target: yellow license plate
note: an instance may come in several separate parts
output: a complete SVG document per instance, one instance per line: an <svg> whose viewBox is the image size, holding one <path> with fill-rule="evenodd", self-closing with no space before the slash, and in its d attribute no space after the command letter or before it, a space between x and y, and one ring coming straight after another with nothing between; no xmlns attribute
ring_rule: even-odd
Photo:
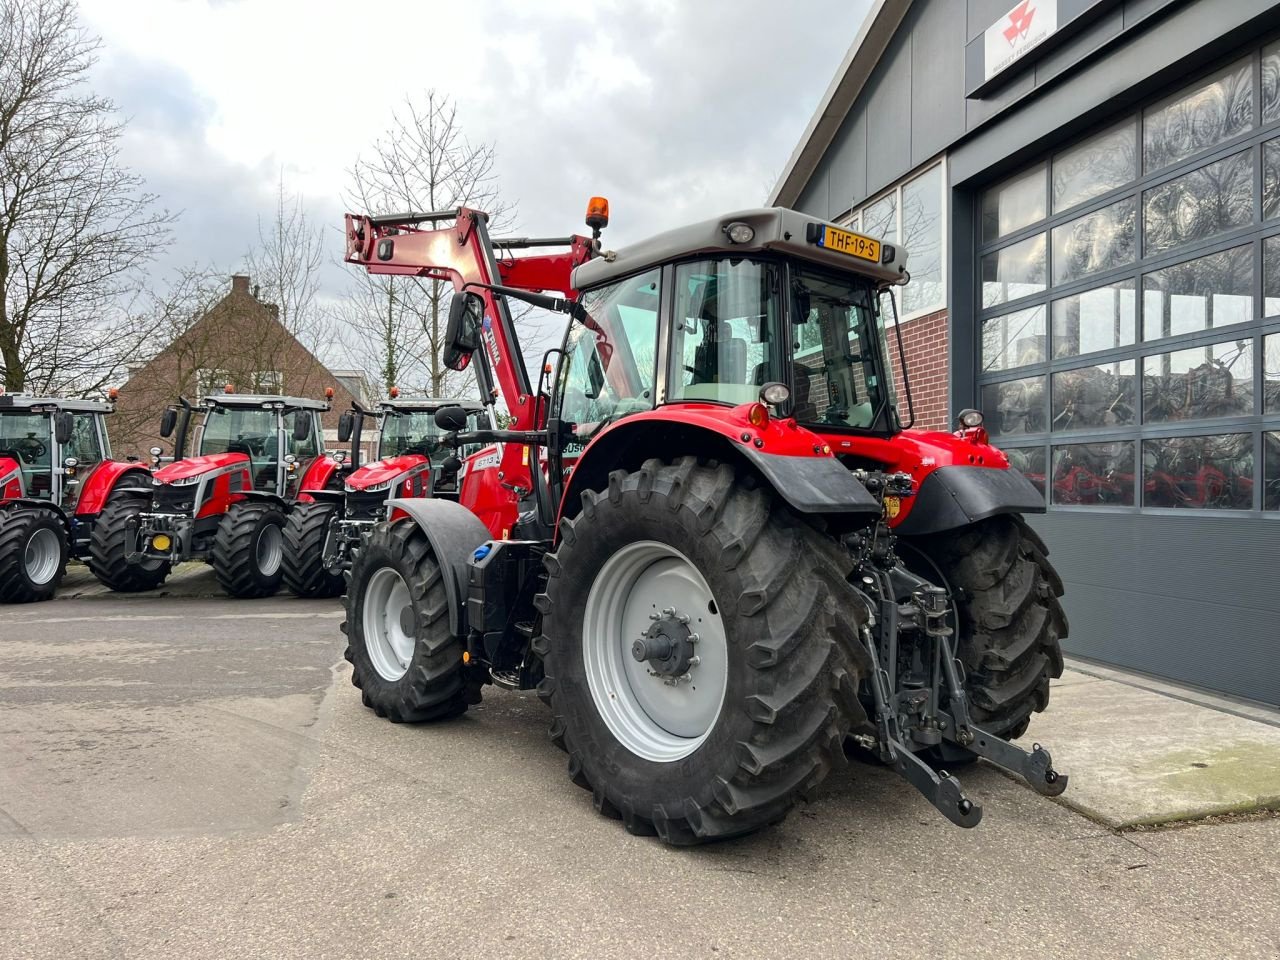
<svg viewBox="0 0 1280 960"><path fill-rule="evenodd" d="M848 255L877 263L881 261L881 243L877 240L845 230L830 226L825 226L818 240L818 246Z"/></svg>

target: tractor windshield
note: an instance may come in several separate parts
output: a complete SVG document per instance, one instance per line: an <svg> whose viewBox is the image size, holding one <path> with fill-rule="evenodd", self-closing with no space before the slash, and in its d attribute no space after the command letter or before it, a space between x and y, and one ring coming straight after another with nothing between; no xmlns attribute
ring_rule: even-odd
<svg viewBox="0 0 1280 960"><path fill-rule="evenodd" d="M23 476L23 486L28 496L48 498L52 495L52 433L51 420L48 414L25 411L0 412L0 455L17 461Z"/></svg>
<svg viewBox="0 0 1280 960"><path fill-rule="evenodd" d="M277 419L277 412L273 409L216 406L210 409L205 418L199 445L199 454L241 453L250 457L254 489L275 490L279 457Z"/></svg>
<svg viewBox="0 0 1280 960"><path fill-rule="evenodd" d="M441 445L440 438L446 433L435 422L435 410L407 412L388 410L384 415L380 437L379 457L386 458L409 454L420 454L426 456L434 463L439 463L453 453L453 448ZM487 426L481 411L472 411L468 413L466 431L474 431ZM465 455L470 450L465 448L461 452Z"/></svg>

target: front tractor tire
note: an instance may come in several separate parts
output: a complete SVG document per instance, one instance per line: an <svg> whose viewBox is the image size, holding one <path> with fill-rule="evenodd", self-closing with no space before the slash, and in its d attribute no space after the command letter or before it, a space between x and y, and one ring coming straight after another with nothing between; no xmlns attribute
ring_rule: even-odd
<svg viewBox="0 0 1280 960"><path fill-rule="evenodd" d="M129 522L149 505L143 497L115 495L109 499L94 525L86 564L99 581L115 592L130 593L154 589L163 584L172 569L169 561L151 557L145 557L133 562L127 559Z"/></svg>
<svg viewBox="0 0 1280 960"><path fill-rule="evenodd" d="M614 471L605 491L585 491L579 516L562 522L559 548L546 558L547 586L538 599L543 631L533 642L546 670L539 692L553 712L551 739L568 753L571 780L592 792L597 811L622 820L628 831L686 845L745 834L782 820L800 795L816 787L843 758L842 744L851 727L865 720L857 690L869 667L858 633L866 619L866 605L845 579L853 566L847 552L788 511L769 490L754 485L727 465L701 464L691 457L669 464L650 459L636 472Z"/></svg>
<svg viewBox="0 0 1280 960"><path fill-rule="evenodd" d="M345 584L342 573L331 573L324 565L324 549L329 530L339 514L337 505L329 502L295 503L284 528L284 550L282 571L284 587L296 596L304 598L328 598L340 596L343 592Z"/></svg>
<svg viewBox="0 0 1280 960"><path fill-rule="evenodd" d="M348 589L343 601L346 618L341 626L349 641L344 655L353 667L352 684L362 691L362 702L379 716L397 723L443 720L462 714L470 704L480 703L480 685L463 664L463 641L450 633L448 596L439 565L426 535L414 522L402 521L377 525L352 564Z"/></svg>
<svg viewBox="0 0 1280 960"><path fill-rule="evenodd" d="M1050 697L1049 681L1062 675L1063 663L1060 640L1068 635L1067 620L1060 601L1064 585L1048 560L1048 548L1020 516L997 516L960 529L931 536L903 540L902 559L917 573L950 589L957 622L956 654L965 668L965 688L973 721L993 733L1012 741L1026 733L1032 713L1045 710Z"/></svg>
<svg viewBox="0 0 1280 960"><path fill-rule="evenodd" d="M19 507L0 511L0 603L27 603L52 599L65 573L69 550L66 530L61 519L53 510Z"/></svg>
<svg viewBox="0 0 1280 960"><path fill-rule="evenodd" d="M226 593L235 598L247 599L269 597L278 591L282 579L284 511L273 503L257 501L241 501L232 505L219 522L210 559L216 578Z"/></svg>

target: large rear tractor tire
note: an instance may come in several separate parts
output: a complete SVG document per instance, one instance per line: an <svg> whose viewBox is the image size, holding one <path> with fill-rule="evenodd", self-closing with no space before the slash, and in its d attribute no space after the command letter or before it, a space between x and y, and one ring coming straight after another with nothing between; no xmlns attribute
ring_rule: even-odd
<svg viewBox="0 0 1280 960"><path fill-rule="evenodd" d="M480 684L463 665L463 641L450 633L448 597L439 566L426 534L410 521L377 524L352 565L348 590L343 600L346 618L341 627L349 642L344 656L353 666L352 684L361 690L363 704L380 716L397 723L441 720L461 715L470 704L480 703Z"/></svg>
<svg viewBox="0 0 1280 960"><path fill-rule="evenodd" d="M1063 664L1060 642L1069 631L1060 600L1064 586L1048 559L1046 545L1019 516L997 516L957 530L922 538L903 539L900 552L908 567L951 590L957 622L956 652L966 671L965 685L973 720L993 733L1012 740L1026 733L1032 713L1044 710L1048 703L1050 679L1061 676Z"/></svg>
<svg viewBox="0 0 1280 960"><path fill-rule="evenodd" d="M327 535L338 514L338 505L329 502L295 503L284 526L283 584L295 596L306 598L328 598L341 596L346 583L341 573L332 573L325 568L323 554Z"/></svg>
<svg viewBox="0 0 1280 960"><path fill-rule="evenodd" d="M552 709L551 739L568 752L570 779L591 791L597 811L622 820L627 830L683 846L745 834L781 821L800 795L814 789L843 758L842 742L852 727L865 719L857 688L870 667L857 633L866 619L866 606L846 580L852 566L848 552L789 512L773 495L725 465L700 464L691 456L669 465L654 458L634 472L614 471L605 492L585 491L579 516L562 522L560 547L546 558L547 587L537 599L543 630L533 643L546 671L538 692Z"/></svg>
<svg viewBox="0 0 1280 960"><path fill-rule="evenodd" d="M284 546L283 531L286 518L282 510L274 504L256 501L242 501L232 505L220 522L215 535L211 561L217 581L230 596L245 599L268 597L277 593L281 582Z"/></svg>
<svg viewBox="0 0 1280 960"><path fill-rule="evenodd" d="M66 530L59 516L49 509L18 508L0 511L0 603L23 603L43 601L52 598L65 572L69 550Z"/></svg>
<svg viewBox="0 0 1280 960"><path fill-rule="evenodd" d="M152 558L131 562L126 558L128 543L127 522L149 506L144 498L131 495L112 495L94 525L86 564L99 581L115 592L130 593L154 589L162 585L172 569L169 561Z"/></svg>

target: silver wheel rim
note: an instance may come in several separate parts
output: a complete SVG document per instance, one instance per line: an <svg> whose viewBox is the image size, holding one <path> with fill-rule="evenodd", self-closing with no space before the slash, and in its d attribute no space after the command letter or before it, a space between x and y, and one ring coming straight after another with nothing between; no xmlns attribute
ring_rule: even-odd
<svg viewBox="0 0 1280 960"><path fill-rule="evenodd" d="M406 674L414 652L415 638L411 630L414 621L411 597L406 582L394 568L384 567L375 572L366 589L362 614L362 624L366 648L376 672L388 681L395 682Z"/></svg>
<svg viewBox="0 0 1280 960"><path fill-rule="evenodd" d="M281 565L283 552L283 541L281 527L273 522L261 528L256 547L256 560L259 571L265 576L273 576Z"/></svg>
<svg viewBox="0 0 1280 960"><path fill-rule="evenodd" d="M583 660L589 688L596 709L615 738L634 755L656 762L676 762L699 749L714 728L723 705L728 677L728 652L723 621L711 590L694 564L674 547L654 541L638 541L619 549L600 569L588 594L583 623ZM652 675L649 663L635 660L631 647L665 611L674 611L678 618L689 617L687 628L698 636L695 648L697 661L684 677L671 684L670 678Z"/></svg>
<svg viewBox="0 0 1280 960"><path fill-rule="evenodd" d="M28 579L34 584L43 585L51 581L55 576L61 557L61 546L57 533L47 528L41 528L34 531L27 542L24 553L24 565Z"/></svg>

